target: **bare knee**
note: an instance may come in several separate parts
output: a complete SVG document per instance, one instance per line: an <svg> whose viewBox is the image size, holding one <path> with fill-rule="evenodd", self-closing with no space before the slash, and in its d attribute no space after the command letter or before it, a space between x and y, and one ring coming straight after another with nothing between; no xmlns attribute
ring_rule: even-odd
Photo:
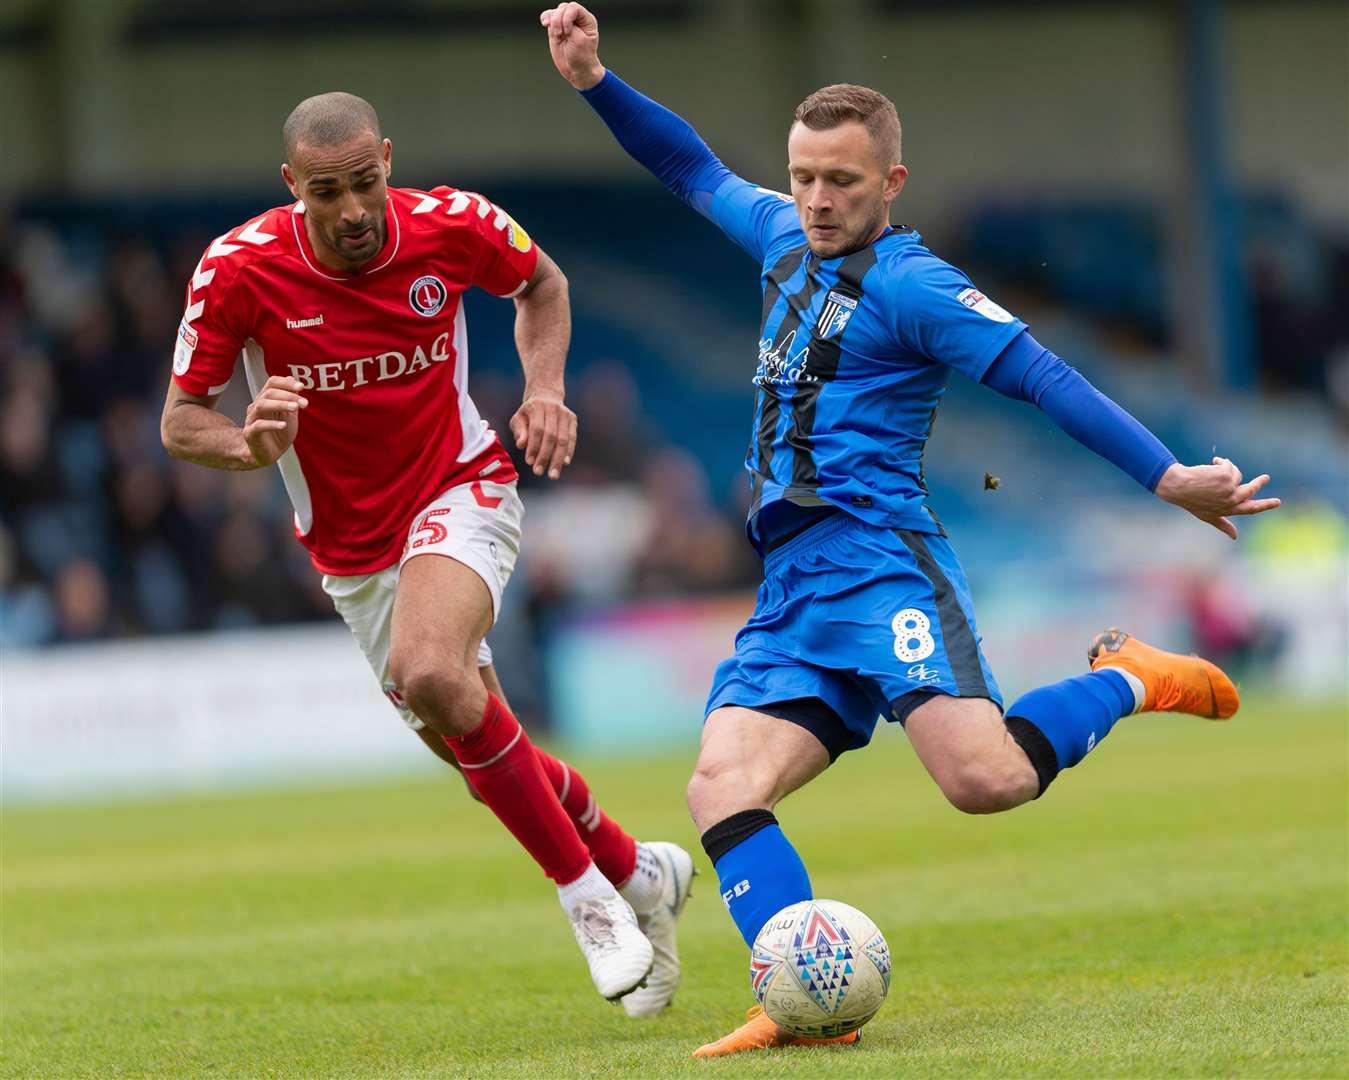
<svg viewBox="0 0 1349 1080"><path fill-rule="evenodd" d="M736 706L725 706L714 711L707 719L697 765L687 787L688 804L695 823L701 832L737 813L753 809L773 809L779 801L828 767L829 755L818 739L804 729L784 719Z"/></svg>
<svg viewBox="0 0 1349 1080"><path fill-rule="evenodd" d="M730 786L731 772L722 762L706 761L700 757L686 787L686 799L690 814L699 829L705 831L708 825L729 815L725 813L718 815L718 807L725 802Z"/></svg>
<svg viewBox="0 0 1349 1080"><path fill-rule="evenodd" d="M1039 790L1038 776L1028 757L1011 736L996 705L990 700L933 694L911 713L905 727L915 751L948 800L963 813L988 814L1010 809L1035 797Z"/></svg>
<svg viewBox="0 0 1349 1080"><path fill-rule="evenodd" d="M482 719L486 693L476 669L448 659L431 651L412 651L391 657L390 672L392 679L413 713L442 736L453 737L463 735L474 729Z"/></svg>
<svg viewBox="0 0 1349 1080"><path fill-rule="evenodd" d="M970 759L962 761L945 771L939 779L939 786L952 805L962 812L972 814L989 814L1011 809L1035 797L1039 790L1038 777L1028 761L1018 762L1009 755L986 759Z"/></svg>
<svg viewBox="0 0 1349 1080"><path fill-rule="evenodd" d="M729 760L725 757L702 755L687 785L686 796L691 816L700 832L740 811L758 808L771 808L775 800L774 784L771 777L757 776L751 763Z"/></svg>

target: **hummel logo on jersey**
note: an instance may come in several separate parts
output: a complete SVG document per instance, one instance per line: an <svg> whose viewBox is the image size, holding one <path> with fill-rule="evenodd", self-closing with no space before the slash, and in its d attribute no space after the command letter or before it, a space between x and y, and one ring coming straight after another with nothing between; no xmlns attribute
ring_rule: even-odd
<svg viewBox="0 0 1349 1080"><path fill-rule="evenodd" d="M830 291L816 323L815 332L817 338L827 340L841 335L858 303L856 299L837 291Z"/></svg>
<svg viewBox="0 0 1349 1080"><path fill-rule="evenodd" d="M314 317L302 319L286 319L286 325L288 329L300 329L321 326L324 324L324 317L322 313Z"/></svg>

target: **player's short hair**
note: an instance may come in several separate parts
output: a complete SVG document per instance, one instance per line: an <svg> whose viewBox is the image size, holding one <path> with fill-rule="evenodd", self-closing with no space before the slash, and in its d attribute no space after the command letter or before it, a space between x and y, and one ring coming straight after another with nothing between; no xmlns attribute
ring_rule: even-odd
<svg viewBox="0 0 1349 1080"><path fill-rule="evenodd" d="M299 143L320 146L340 145L368 131L378 140L382 138L380 124L373 106L361 97L343 91L335 91L309 97L299 103L292 111L283 125L283 138L287 161L292 161Z"/></svg>
<svg viewBox="0 0 1349 1080"><path fill-rule="evenodd" d="M851 121L863 123L869 133L875 154L883 169L901 162L902 129L895 106L885 95L867 87L851 84L833 84L816 90L804 99L795 111L794 120L815 131L827 130Z"/></svg>

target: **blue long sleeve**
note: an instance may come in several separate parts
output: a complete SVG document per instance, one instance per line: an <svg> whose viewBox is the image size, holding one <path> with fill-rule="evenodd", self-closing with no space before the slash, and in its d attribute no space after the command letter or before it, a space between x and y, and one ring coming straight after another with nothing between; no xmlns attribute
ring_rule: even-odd
<svg viewBox="0 0 1349 1080"><path fill-rule="evenodd" d="M711 195L733 174L714 154L693 128L678 115L632 88L608 70L597 86L579 92L598 114L624 149L677 195L706 215Z"/></svg>
<svg viewBox="0 0 1349 1080"><path fill-rule="evenodd" d="M757 186L736 175L716 157L686 120L635 90L608 71L596 86L581 92L626 151L694 209L719 227L727 236L760 263L774 241L800 230L792 198Z"/></svg>
<svg viewBox="0 0 1349 1080"><path fill-rule="evenodd" d="M1029 332L1022 332L1000 353L983 376L982 383L1008 397L1034 403L1071 437L1111 462L1149 490L1153 490L1163 474L1177 459L1156 437L1134 417L1096 389L1080 373L1034 339Z"/></svg>

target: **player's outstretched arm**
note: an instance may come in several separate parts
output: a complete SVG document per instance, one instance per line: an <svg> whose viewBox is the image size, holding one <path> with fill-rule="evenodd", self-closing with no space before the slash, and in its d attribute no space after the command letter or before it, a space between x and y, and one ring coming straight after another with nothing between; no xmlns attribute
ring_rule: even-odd
<svg viewBox="0 0 1349 1080"><path fill-rule="evenodd" d="M172 457L223 470L244 471L270 466L291 446L298 432L299 412L309 404L301 394L302 384L293 378L272 375L249 407L242 428L217 410L219 399L188 393L171 380L161 420L161 437L164 447Z"/></svg>
<svg viewBox="0 0 1349 1080"><path fill-rule="evenodd" d="M1230 517L1259 514L1276 508L1281 504L1278 498L1255 498L1270 480L1269 474L1262 474L1245 483L1241 471L1230 459L1215 456L1211 464L1191 466L1175 463L1169 467L1158 482L1154 492L1162 499L1185 510L1235 540L1239 534Z"/></svg>
<svg viewBox="0 0 1349 1080"><path fill-rule="evenodd" d="M554 261L539 248L537 268L525 289L516 297L515 339L525 377L524 401L509 423L512 432L534 474L558 480L563 467L571 463L577 436L577 416L565 405L564 368L570 336L570 316L567 279Z"/></svg>
<svg viewBox="0 0 1349 1080"><path fill-rule="evenodd" d="M1212 465L1184 466L1144 425L1092 385L1083 376L1024 331L1016 336L989 366L980 381L1005 395L1037 405L1070 436L1117 466L1163 500L1181 507L1236 540L1237 530L1230 517L1264 512L1280 506L1278 498L1254 499L1270 478L1265 474L1243 484L1240 470L1229 460L1215 457Z"/></svg>

